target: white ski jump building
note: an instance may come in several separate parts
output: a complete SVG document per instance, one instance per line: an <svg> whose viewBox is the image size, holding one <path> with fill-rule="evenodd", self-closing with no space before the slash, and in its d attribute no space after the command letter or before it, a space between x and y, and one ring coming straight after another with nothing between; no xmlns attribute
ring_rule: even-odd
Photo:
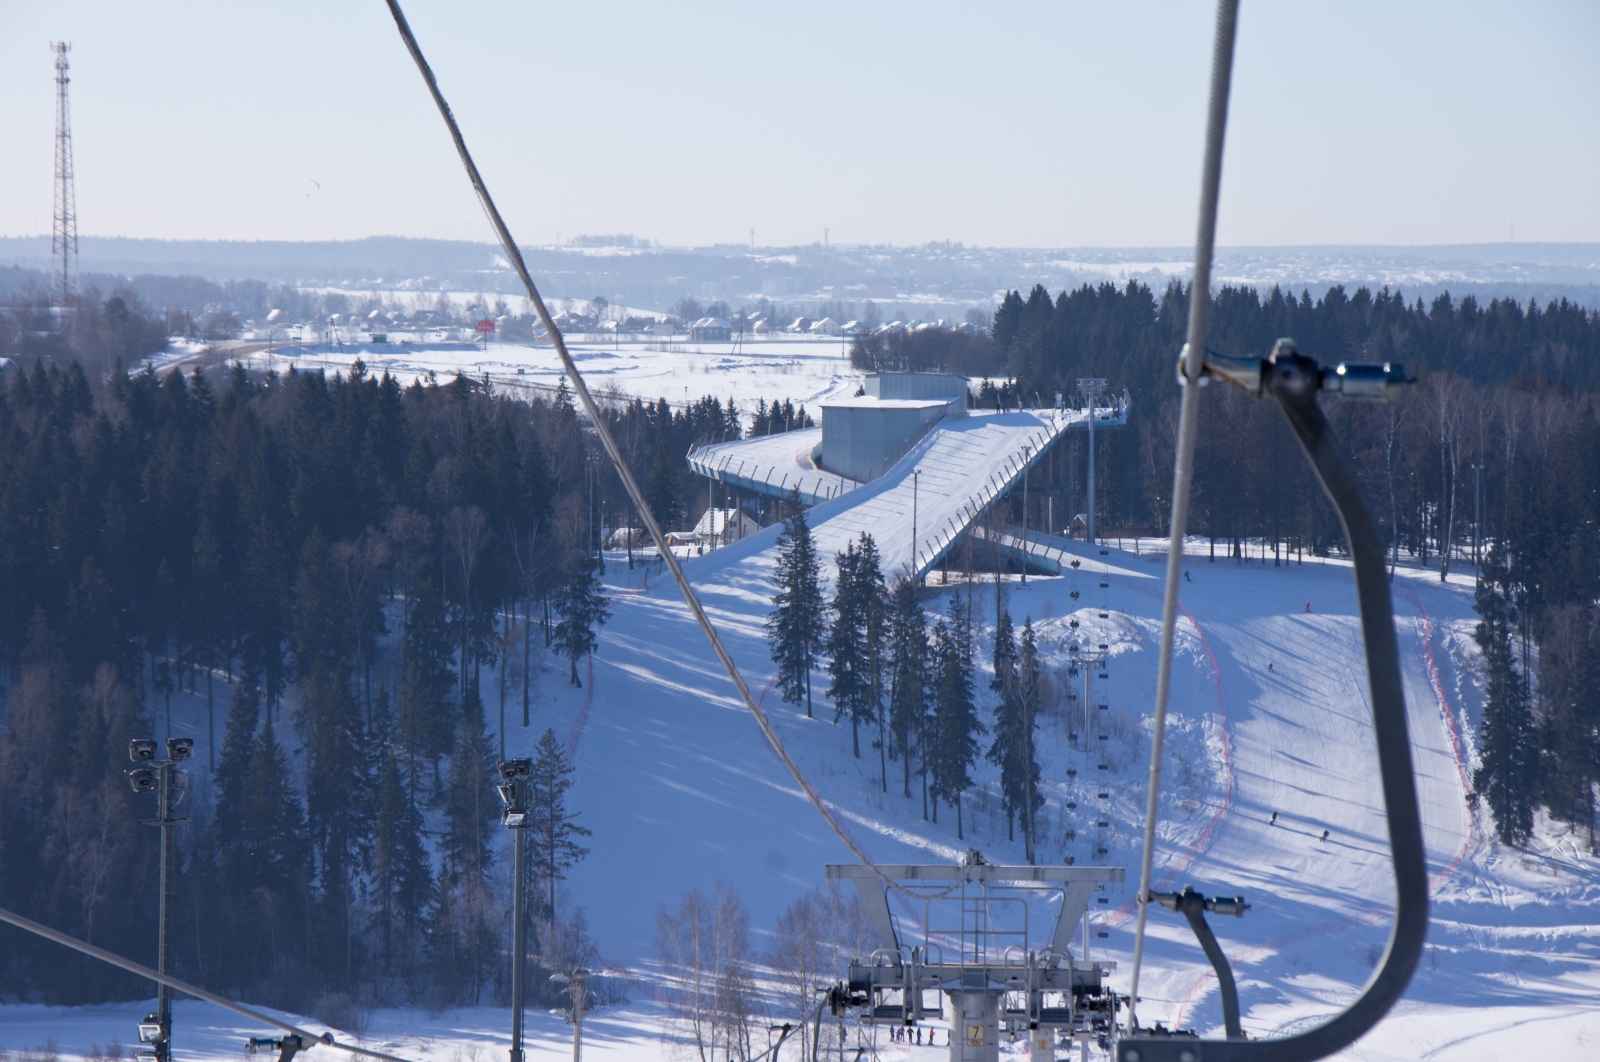
<svg viewBox="0 0 1600 1062"><path fill-rule="evenodd" d="M1129 399L1082 409L1056 408L983 411L969 409L966 378L932 373L884 373L867 375L863 395L821 404L821 426L774 435L696 446L688 455L689 468L730 490L736 504L744 497L798 498L807 506L827 505L815 521L843 519L877 539L888 569L909 564L919 577L938 564L968 529L980 521L998 499L1030 486L1030 475L1069 431L1101 430L1125 425ZM1017 562L1057 571L1049 541L1068 518L1065 505L1052 506L1039 535L1024 527L1004 536L996 547ZM896 548L891 541L912 526L913 548Z"/></svg>

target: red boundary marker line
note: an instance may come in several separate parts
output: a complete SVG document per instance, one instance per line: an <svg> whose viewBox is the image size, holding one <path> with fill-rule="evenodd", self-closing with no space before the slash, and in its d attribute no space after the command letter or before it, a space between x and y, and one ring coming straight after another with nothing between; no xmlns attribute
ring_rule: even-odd
<svg viewBox="0 0 1600 1062"><path fill-rule="evenodd" d="M1459 731L1438 671L1432 648L1433 628L1426 608L1416 596L1408 594L1408 598L1421 614L1423 623L1419 635L1430 683L1447 726L1463 791L1471 792L1463 758ZM1387 916L1388 908L1375 907L1360 915L1352 915L1281 934L1261 944L1244 949L1232 959L1235 964L1249 963L1280 950L1287 944L1328 934L1348 926L1374 924ZM1439 887L1456 872L1472 844L1474 825L1469 814L1467 837L1457 855L1430 881L1430 893L1436 893ZM1216 977L1213 971L1205 971L1191 986L1179 1002L1172 1022L1174 1026L1181 1022L1184 1011Z"/></svg>
<svg viewBox="0 0 1600 1062"><path fill-rule="evenodd" d="M1471 793L1471 786L1463 756L1461 740L1456 721L1437 670L1432 646L1433 632L1430 615L1419 597L1408 594L1409 599L1421 613L1423 624L1420 634L1423 646L1427 672L1441 713L1445 720L1464 797ZM1430 892L1435 893L1459 868L1474 840L1475 823L1469 807L1465 803L1466 813L1466 837L1455 857L1430 881Z"/></svg>

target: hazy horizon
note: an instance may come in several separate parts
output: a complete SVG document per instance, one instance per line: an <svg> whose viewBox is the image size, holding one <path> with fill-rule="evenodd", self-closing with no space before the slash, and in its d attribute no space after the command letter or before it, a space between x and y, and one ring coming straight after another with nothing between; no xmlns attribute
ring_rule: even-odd
<svg viewBox="0 0 1600 1062"><path fill-rule="evenodd" d="M797 13L717 4L679 10L627 2L602 11L489 0L451 4L411 0L406 11L518 240L548 246L580 233L626 233L674 247L756 245L916 246L943 240L1003 248L1178 248L1192 243L1212 4L1127 9L1027 2L1000 10L822 4ZM0 233L46 233L50 219L54 80L49 41L70 40L79 230L140 238L319 242L383 235L484 241L488 231L428 98L381 4L224 7L186 0L145 9L88 0L16 9L0 46L9 163L0 169ZM1600 241L1600 69L1586 49L1600 34L1600 8L1566 0L1507 9L1486 4L1243 5L1218 237L1222 247L1523 245Z"/></svg>

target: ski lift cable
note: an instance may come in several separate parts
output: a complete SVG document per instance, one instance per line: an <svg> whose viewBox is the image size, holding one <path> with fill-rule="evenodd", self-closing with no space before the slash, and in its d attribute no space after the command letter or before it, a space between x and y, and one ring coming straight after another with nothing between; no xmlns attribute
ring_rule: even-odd
<svg viewBox="0 0 1600 1062"><path fill-rule="evenodd" d="M1398 364L1341 364L1327 368L1297 351L1291 339L1279 339L1268 357L1225 356L1206 350L1204 341L1211 255L1237 0L1219 0L1201 210L1187 344L1178 370L1183 391L1147 809L1127 1034L1116 1047L1119 1062L1243 1062L1256 1059L1293 1062L1323 1058L1349 1045L1379 1022L1404 992L1420 956L1428 928L1428 878L1383 538L1351 465L1338 446L1317 398L1322 391L1354 399L1396 400L1410 380ZM1222 984L1229 1040L1209 1040L1141 1035L1135 1019L1147 910L1152 899L1174 907L1178 894L1152 894L1149 887L1161 772L1161 751L1172 661L1176 605L1193 462L1198 388L1207 379L1220 380L1256 397L1270 396L1279 406L1341 522L1350 549L1361 627L1380 780L1396 890L1394 919L1384 956L1356 999L1321 1024L1286 1037L1250 1042L1236 1026L1237 1000L1228 990L1232 977L1220 948L1205 948ZM1205 898L1185 890L1183 909L1204 948L1208 936L1201 909L1240 915L1247 907L1241 898Z"/></svg>
<svg viewBox="0 0 1600 1062"><path fill-rule="evenodd" d="M1148 790L1128 1013L1128 1030L1136 1028L1136 1011L1148 911L1166 718L1170 688L1180 578L1192 482L1198 416L1199 382L1202 374L1209 303L1209 288L1237 17L1238 0L1218 0L1198 225L1186 340L1181 368L1183 378L1167 568L1165 582Z"/></svg>
<svg viewBox="0 0 1600 1062"><path fill-rule="evenodd" d="M659 524L624 459L529 272L519 248L494 203L465 142L464 137L397 0L385 0L395 24L444 121L481 206L550 338L584 410L680 591L711 646L770 745L804 792L807 798L850 851L891 889L900 889L900 885L883 872L849 834L794 761L734 662L669 546Z"/></svg>
<svg viewBox="0 0 1600 1062"><path fill-rule="evenodd" d="M301 1039L304 1048L319 1045L334 1047L352 1053L389 1062L409 1062L395 1056L335 1041L331 1033L313 1034L294 1025L230 1000L48 927L0 907L0 920L24 930L199 999L235 1012L260 1023L275 1027Z"/></svg>

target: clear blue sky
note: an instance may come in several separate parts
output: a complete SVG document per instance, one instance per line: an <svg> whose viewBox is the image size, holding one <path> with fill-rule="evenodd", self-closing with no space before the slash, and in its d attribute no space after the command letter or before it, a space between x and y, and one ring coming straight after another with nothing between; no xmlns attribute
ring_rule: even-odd
<svg viewBox="0 0 1600 1062"><path fill-rule="evenodd" d="M754 226L758 243L861 242L917 243L941 239L1005 246L1148 246L1192 243L1212 11L1210 3L562 3L497 0L410 0L406 9L515 234L529 244L582 233L628 232L678 245L744 241ZM69 39L81 233L178 238L339 239L379 234L485 239L490 235L381 0L144 3L7 0L0 21L0 234L49 232L54 101L50 40ZM1500 242L1600 240L1600 8L1590 0L1501 3L1244 2L1219 232L1224 244Z"/></svg>

